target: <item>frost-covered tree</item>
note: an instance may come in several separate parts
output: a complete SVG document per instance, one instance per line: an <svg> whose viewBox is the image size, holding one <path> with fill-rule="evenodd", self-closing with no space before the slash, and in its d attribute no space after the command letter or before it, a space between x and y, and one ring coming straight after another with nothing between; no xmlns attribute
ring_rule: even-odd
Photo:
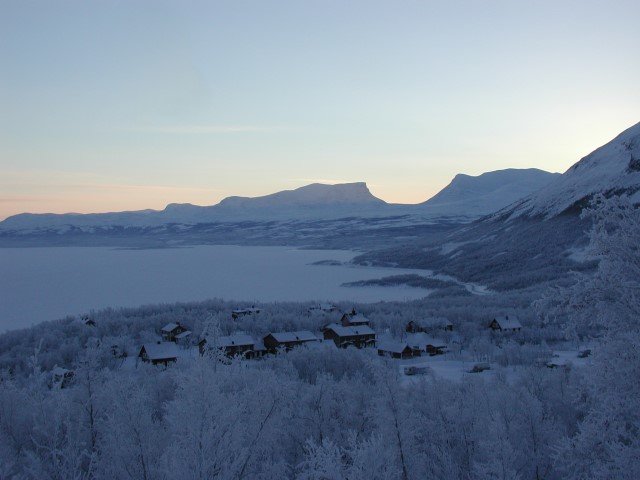
<svg viewBox="0 0 640 480"><path fill-rule="evenodd" d="M598 335L598 347L595 353L593 370L588 377L589 406L578 432L562 445L558 461L567 478L595 478L640 479L640 355L640 210L626 197L605 198L598 197L591 208L585 214L594 221L590 236L589 254L600 262L594 275L581 275L572 287L557 290L537 305L543 308L548 307L548 317L564 316L577 335Z"/></svg>

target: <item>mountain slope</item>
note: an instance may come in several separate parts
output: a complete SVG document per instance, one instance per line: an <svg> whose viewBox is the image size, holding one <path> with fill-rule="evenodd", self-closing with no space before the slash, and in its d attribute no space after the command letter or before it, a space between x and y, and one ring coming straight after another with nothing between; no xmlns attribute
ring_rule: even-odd
<svg viewBox="0 0 640 480"><path fill-rule="evenodd" d="M468 216L480 216L489 214L505 207L522 198L535 192L548 185L561 174L532 169L508 169L484 173L478 176L471 176L463 174L457 174L450 184L433 197L419 205L420 210L431 215Z"/></svg>
<svg viewBox="0 0 640 480"><path fill-rule="evenodd" d="M572 166L562 175L545 187L497 214L498 218L508 216L509 218L542 216L547 219L572 209L578 213L594 194L601 193L606 195L627 194L636 202L640 200L640 122L626 130L609 142L591 153Z"/></svg>
<svg viewBox="0 0 640 480"><path fill-rule="evenodd" d="M628 194L636 203L640 202L640 123L623 132L614 139L582 159L548 185L496 213L443 234L442 236L364 255L359 258L359 262L431 269L454 276L462 280L486 285L495 290L507 290L554 282L571 271L594 268L593 262L585 262L582 254L587 243L587 234L591 224L579 214L595 194L615 195Z"/></svg>

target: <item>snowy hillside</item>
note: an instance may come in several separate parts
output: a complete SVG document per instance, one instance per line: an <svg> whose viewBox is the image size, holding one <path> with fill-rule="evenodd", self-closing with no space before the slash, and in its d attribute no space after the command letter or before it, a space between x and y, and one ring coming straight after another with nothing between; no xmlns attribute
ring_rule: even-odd
<svg viewBox="0 0 640 480"><path fill-rule="evenodd" d="M531 169L508 169L484 173L478 176L471 176L463 174L457 174L450 184L429 200L419 205L421 211L430 215L466 216L479 216L489 214L507 206L518 200L547 186L560 175L533 168Z"/></svg>
<svg viewBox="0 0 640 480"><path fill-rule="evenodd" d="M606 144L582 159L548 185L523 200L499 213L496 218L506 217L513 218L524 216L531 217L542 216L546 218L552 217L564 212L574 206L578 212L590 197L597 193L602 193L606 195L626 193L636 202L640 201L640 123L637 123Z"/></svg>
<svg viewBox="0 0 640 480"><path fill-rule="evenodd" d="M456 227L440 236L428 239L422 238L410 244L395 246L391 249L366 254L356 260L365 264L381 264L413 268L427 268L465 280L485 284L496 290L530 286L534 284L557 280L570 271L594 268L583 256L591 221L580 217L583 208L594 194L614 195L627 194L637 204L640 200L640 122L623 132L613 140L579 161L562 175L553 177L551 183L525 198L479 221Z"/></svg>

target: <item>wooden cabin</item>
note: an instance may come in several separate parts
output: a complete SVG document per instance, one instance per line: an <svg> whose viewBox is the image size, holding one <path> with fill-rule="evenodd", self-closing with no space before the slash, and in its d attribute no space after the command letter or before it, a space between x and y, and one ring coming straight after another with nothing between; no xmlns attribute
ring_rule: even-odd
<svg viewBox="0 0 640 480"><path fill-rule="evenodd" d="M255 342L254 347L251 358L260 358L264 356L269 352L264 344L264 343L263 339L256 339Z"/></svg>
<svg viewBox="0 0 640 480"><path fill-rule="evenodd" d="M441 340L435 338L422 332L421 333L406 334L406 343L413 349L415 357L423 354L427 354L431 356L443 354L447 351L447 343Z"/></svg>
<svg viewBox="0 0 640 480"><path fill-rule="evenodd" d="M276 353L283 350L288 351L298 346L312 342L317 342L321 340L316 335L309 331L296 331L292 332L282 332L270 333L263 338L264 345L268 352L272 353Z"/></svg>
<svg viewBox="0 0 640 480"><path fill-rule="evenodd" d="M158 342L154 343L144 344L141 348L138 357L144 362L149 362L153 365L157 365L161 364L166 366L170 363L175 362L180 355L179 347L174 342Z"/></svg>
<svg viewBox="0 0 640 480"><path fill-rule="evenodd" d="M341 321L342 326L346 327L353 326L366 326L370 327L370 320L365 317L364 315L360 314L351 313L347 313L342 316Z"/></svg>
<svg viewBox="0 0 640 480"><path fill-rule="evenodd" d="M493 319L488 327L495 331L506 332L518 332L523 328L517 317L514 316L510 317L507 315L505 316L497 317Z"/></svg>
<svg viewBox="0 0 640 480"><path fill-rule="evenodd" d="M418 333L423 332L427 333L432 332L438 330L449 331L453 331L453 323L446 319L435 319L431 320L413 320L407 323L405 330L408 333Z"/></svg>
<svg viewBox="0 0 640 480"><path fill-rule="evenodd" d="M176 335L174 340L176 343L186 347L190 345L192 334L191 330L186 330Z"/></svg>
<svg viewBox="0 0 640 480"><path fill-rule="evenodd" d="M162 327L160 333L164 342L173 342L176 340L176 336L188 330L185 326L182 325L178 322L169 323Z"/></svg>
<svg viewBox="0 0 640 480"><path fill-rule="evenodd" d="M331 340L340 348L345 348L349 346L354 346L357 348L371 347L375 346L376 340L376 333L368 326L344 326L336 324L329 324L323 328L323 335L325 340Z"/></svg>
<svg viewBox="0 0 640 480"><path fill-rule="evenodd" d="M414 352L412 348L404 342L398 342L389 340L379 341L377 347L378 355L392 357L390 358L403 359L410 358L414 356Z"/></svg>
<svg viewBox="0 0 640 480"><path fill-rule="evenodd" d="M216 346L228 357L232 357L241 356L245 358L253 358L254 356L255 340L249 335L242 333L237 333L227 336L221 336L215 339ZM200 353L204 354L207 348L214 348L214 345L208 345L206 339L201 339L198 345Z"/></svg>
<svg viewBox="0 0 640 480"><path fill-rule="evenodd" d="M232 318L235 320L241 317L248 316L250 316L259 314L261 310L253 306L249 308L244 308L232 310Z"/></svg>

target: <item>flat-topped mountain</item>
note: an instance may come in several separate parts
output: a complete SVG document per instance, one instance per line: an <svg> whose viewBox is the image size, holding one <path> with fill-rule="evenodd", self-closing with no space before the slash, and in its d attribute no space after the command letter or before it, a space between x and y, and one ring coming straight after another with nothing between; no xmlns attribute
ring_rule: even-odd
<svg viewBox="0 0 640 480"><path fill-rule="evenodd" d="M365 182L357 182L331 185L315 183L292 190L287 190L268 195L257 197L246 197L234 196L225 198L217 205L221 208L268 208L308 206L337 205L386 205L384 201L372 195Z"/></svg>

